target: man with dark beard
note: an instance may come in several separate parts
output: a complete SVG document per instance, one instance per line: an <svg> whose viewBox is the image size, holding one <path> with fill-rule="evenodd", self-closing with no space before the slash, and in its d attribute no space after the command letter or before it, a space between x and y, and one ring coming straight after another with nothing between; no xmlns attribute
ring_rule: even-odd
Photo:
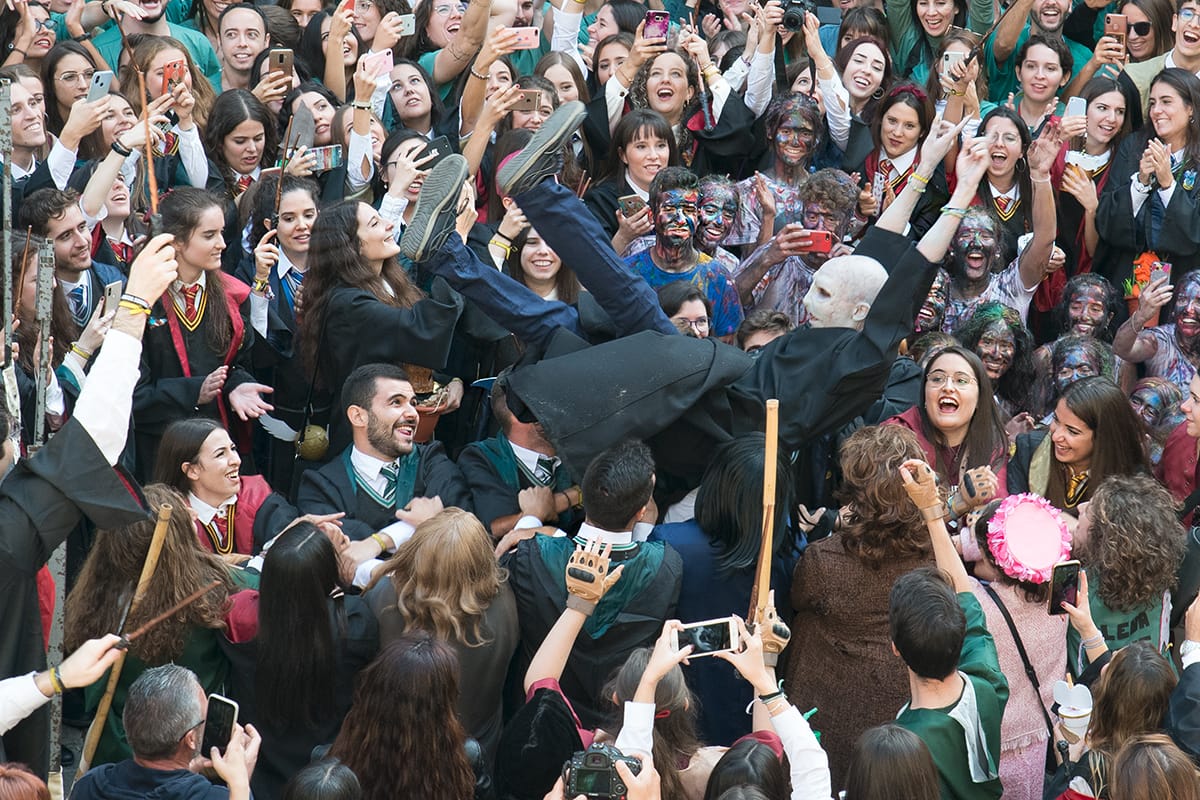
<svg viewBox="0 0 1200 800"><path fill-rule="evenodd" d="M1145 376L1150 377L1161 377L1176 383L1186 395L1190 383L1200 365L1200 269L1184 274L1177 287L1169 286L1167 277L1153 281L1142 290L1139 307L1118 330L1113 340L1113 351L1119 358L1135 363L1145 363ZM1171 322L1153 327L1146 327L1172 297L1174 289L1174 308Z"/></svg>
<svg viewBox="0 0 1200 800"><path fill-rule="evenodd" d="M135 0L136 5L141 9L143 16L139 19L130 14L121 15L119 25L112 25L92 39L92 44L109 65L121 64L121 52L124 46L125 37L131 34L142 34L171 37L183 44L188 50L196 66L214 87L217 92L221 92L221 66L213 47L206 36L198 31L168 21L165 16L167 4L166 0Z"/></svg>
<svg viewBox="0 0 1200 800"><path fill-rule="evenodd" d="M342 530L351 540L365 542L352 553L357 562L393 550L410 537L416 525L450 505L472 510L469 488L457 466L448 458L440 441L417 445L413 440L419 418L414 403L414 389L403 369L389 364L368 364L353 370L342 389L342 404L352 429L353 444L321 469L305 471L299 486L297 504L302 513L321 515L346 512L341 522Z"/></svg>

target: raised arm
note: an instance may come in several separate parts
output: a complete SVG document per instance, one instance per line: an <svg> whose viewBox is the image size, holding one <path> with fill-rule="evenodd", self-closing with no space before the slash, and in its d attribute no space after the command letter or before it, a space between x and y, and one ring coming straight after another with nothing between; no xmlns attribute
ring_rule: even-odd
<svg viewBox="0 0 1200 800"><path fill-rule="evenodd" d="M906 491L925 519L930 535L937 567L949 576L955 593L969 593L971 589L968 573L945 527L946 506L938 492L936 477L928 464L918 459L909 459L898 469Z"/></svg>
<svg viewBox="0 0 1200 800"><path fill-rule="evenodd" d="M498 58L514 51L517 37L515 30L501 26L497 28L485 39L478 55L471 67L462 94L460 105L460 135L469 135L475 129L476 123L484 109L487 81L490 68Z"/></svg>
<svg viewBox="0 0 1200 800"><path fill-rule="evenodd" d="M1050 177L1050 169L1061 145L1057 125L1052 125L1029 147L1027 156L1033 193L1032 207L1033 227L1033 238L1019 258L1018 266L1023 284L1026 289L1033 289L1042 281L1050 270L1050 260L1057 231L1057 215L1054 190Z"/></svg>
<svg viewBox="0 0 1200 800"><path fill-rule="evenodd" d="M957 184L944 212L918 243L917 248L928 261L938 263L943 259L963 215L974 199L980 181L986 173L988 162L986 138L975 138L960 149L956 162Z"/></svg>
<svg viewBox="0 0 1200 800"><path fill-rule="evenodd" d="M1142 291L1138 308L1118 329L1113 340L1113 353L1126 362L1141 363L1153 357L1158 351L1158 341L1153 334L1144 329L1147 324L1172 297L1174 287L1168 283L1170 276L1165 276L1150 282Z"/></svg>
<svg viewBox="0 0 1200 800"><path fill-rule="evenodd" d="M1006 63L1012 55L1020 35L1029 19L1033 4L1033 0L1017 0L1002 20L993 35L992 46L992 56L997 65Z"/></svg>
<svg viewBox="0 0 1200 800"><path fill-rule="evenodd" d="M470 0L459 31L454 40L436 54L432 74L436 84L449 83L457 78L463 70L467 69L481 47L486 34L490 8L490 0Z"/></svg>
<svg viewBox="0 0 1200 800"><path fill-rule="evenodd" d="M876 223L876 227L902 235L912 215L921 194L925 192L927 186L938 166L965 126L965 121L954 124L944 121L937 121L921 147L918 164L901 193L883 212Z"/></svg>
<svg viewBox="0 0 1200 800"><path fill-rule="evenodd" d="M331 18L328 41L337 45L331 45L336 53L344 37L350 34L353 27L354 11L349 7L354 0L341 0ZM345 103L347 90L344 64L342 59L330 57L325 60L324 74L324 84L341 102Z"/></svg>

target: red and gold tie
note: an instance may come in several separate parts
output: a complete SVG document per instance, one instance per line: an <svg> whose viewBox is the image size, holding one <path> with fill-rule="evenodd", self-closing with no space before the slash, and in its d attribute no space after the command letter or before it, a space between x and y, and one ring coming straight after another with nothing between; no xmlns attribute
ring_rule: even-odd
<svg viewBox="0 0 1200 800"><path fill-rule="evenodd" d="M184 324L191 330L195 330L200 318L200 313L198 297L202 287L198 284L184 287L181 293L185 302L183 317Z"/></svg>
<svg viewBox="0 0 1200 800"><path fill-rule="evenodd" d="M245 192L250 186L254 180L251 175L240 175L237 181L238 193L240 194Z"/></svg>
<svg viewBox="0 0 1200 800"><path fill-rule="evenodd" d="M891 161L887 159L882 159L879 165L879 172L883 176L885 183L890 184L893 166Z"/></svg>
<svg viewBox="0 0 1200 800"><path fill-rule="evenodd" d="M994 201L997 208L1001 215L1007 214L1007 213L1012 202L1012 199L1006 196L997 196Z"/></svg>

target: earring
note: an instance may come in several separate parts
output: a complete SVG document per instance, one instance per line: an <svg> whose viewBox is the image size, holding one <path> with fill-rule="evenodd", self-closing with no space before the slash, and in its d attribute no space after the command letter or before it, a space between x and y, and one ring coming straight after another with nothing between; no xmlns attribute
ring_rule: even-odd
<svg viewBox="0 0 1200 800"><path fill-rule="evenodd" d="M884 91L881 85L872 95L873 99L877 100L881 99L884 95Z"/></svg>
<svg viewBox="0 0 1200 800"><path fill-rule="evenodd" d="M1024 155L1015 162L1015 171L1019 173L1024 173L1027 168L1027 163Z"/></svg>

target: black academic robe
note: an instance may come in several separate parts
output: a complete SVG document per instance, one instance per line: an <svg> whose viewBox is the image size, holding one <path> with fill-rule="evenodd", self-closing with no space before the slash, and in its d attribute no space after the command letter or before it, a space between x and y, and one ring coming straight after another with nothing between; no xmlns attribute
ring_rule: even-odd
<svg viewBox="0 0 1200 800"><path fill-rule="evenodd" d="M597 728L610 720L611 702L603 696L604 685L635 648L652 646L661 633L663 622L675 616L682 579L682 561L677 551L665 542L644 542L632 550L612 553L613 563L625 565L621 580L626 582L618 591L615 586L600 602L575 641L559 682L585 728ZM573 538L537 536L522 542L502 563L509 571L509 583L516 599L521 628L521 641L513 672L521 676L566 605L564 566L575 546Z"/></svg>
<svg viewBox="0 0 1200 800"><path fill-rule="evenodd" d="M14 177L12 181L12 192L11 196L13 205L12 218L14 225L19 224L21 206L25 197L43 188L57 188L47 162L43 160L38 162L32 173L21 178ZM4 202L2 196L0 196L0 203Z"/></svg>
<svg viewBox="0 0 1200 800"><path fill-rule="evenodd" d="M23 460L0 485L0 664L0 679L45 669L46 661L35 576L55 549L85 516L100 528L118 528L145 519L148 514L139 488L128 475L110 467L83 426L72 419L31 459ZM0 762L14 761L27 764L44 777L48 768L49 714L45 706L4 735L0 747Z"/></svg>
<svg viewBox="0 0 1200 800"><path fill-rule="evenodd" d="M343 452L319 469L305 471L301 477L297 500L298 509L303 514L325 514L345 512L346 516L341 521L342 530L351 540L363 540L396 521L395 510L404 507L415 497L440 497L445 507L455 506L470 511L472 507L469 489L457 465L449 459L441 442L434 441L416 446L420 459L412 494L403 498L398 491L393 507L386 508L373 501L366 493L358 491L347 452Z"/></svg>
<svg viewBox="0 0 1200 800"><path fill-rule="evenodd" d="M490 532L492 523L499 518L520 513L518 494L523 490L536 485L526 472L516 466L516 457L508 440L499 435L485 441L474 442L463 449L459 456L457 463L471 491L473 506L476 515ZM571 486L572 482L567 470L561 466L556 471L551 488L557 493ZM555 522L559 528L570 532L583 520L570 509Z"/></svg>
<svg viewBox="0 0 1200 800"><path fill-rule="evenodd" d="M906 237L873 228L856 253L876 257L890 272L860 331L842 328L800 328L770 343L756 359L716 340L643 332L516 370L509 377L508 402L522 415L539 421L569 469L580 475L594 455L628 437L648 440L660 468L696 484L715 445L744 433L762 430L766 399L780 399L780 447L798 451L813 438L838 429L866 411L880 397L900 342L911 333L916 311L929 292L936 270Z"/></svg>
<svg viewBox="0 0 1200 800"><path fill-rule="evenodd" d="M462 311L462 300L442 279L435 279L428 297L408 309L385 304L367 291L346 286L337 287L329 295L324 317L324 329L319 342L317 385L323 389L313 406L326 409L330 425L330 454L336 454L350 444L351 437L348 422L338 408L328 412L336 403L335 393L340 391L350 373L359 366L372 363L413 364L438 370L446 366L456 323Z"/></svg>
<svg viewBox="0 0 1200 800"><path fill-rule="evenodd" d="M619 206L617 198L635 194L634 190L622 174L620 177L604 181L589 189L583 198L585 204L599 222L610 239L618 232L619 227L616 216L616 212Z"/></svg>
<svg viewBox="0 0 1200 800"><path fill-rule="evenodd" d="M230 392L242 384L256 380L252 372L255 335L249 320L249 288L229 276L224 276L225 291L237 305L241 329L240 341L226 353L216 353L208 343L206 333L214 315L207 308L194 332L180 323L168 321L167 314L174 316L175 310L164 305L174 303L169 294L155 302L143 340L139 379L133 395L133 406L138 476L144 478L152 474L159 441L165 429L174 421L198 415L221 421L230 431L231 436L245 446L245 431L236 415L228 407L227 399ZM205 376L223 364L230 368L219 399L202 405L196 404Z"/></svg>

